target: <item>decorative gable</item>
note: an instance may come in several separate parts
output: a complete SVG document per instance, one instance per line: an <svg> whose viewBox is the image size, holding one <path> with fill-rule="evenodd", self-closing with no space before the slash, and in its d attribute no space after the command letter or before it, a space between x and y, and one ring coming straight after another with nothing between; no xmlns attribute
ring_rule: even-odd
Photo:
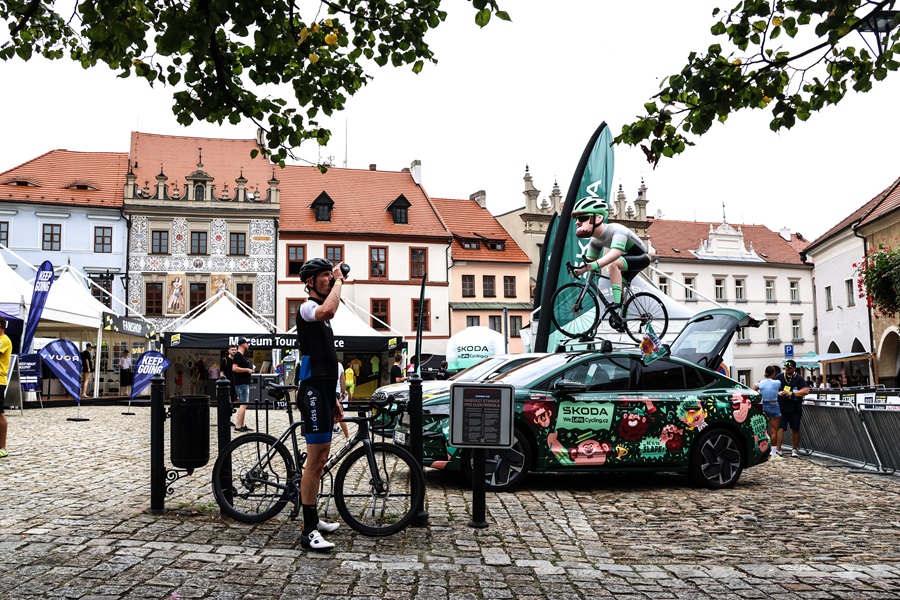
<svg viewBox="0 0 900 600"><path fill-rule="evenodd" d="M310 206L314 211L317 222L331 222L331 211L333 210L334 202L328 194L324 190L313 202Z"/></svg>

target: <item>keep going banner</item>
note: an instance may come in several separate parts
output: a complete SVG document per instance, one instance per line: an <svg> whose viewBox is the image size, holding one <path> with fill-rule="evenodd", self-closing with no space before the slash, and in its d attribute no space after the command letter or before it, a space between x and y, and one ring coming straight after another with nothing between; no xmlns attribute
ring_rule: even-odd
<svg viewBox="0 0 900 600"><path fill-rule="evenodd" d="M67 392L80 403L82 361L76 346L70 341L62 339L56 339L41 349L39 353L43 361L58 378Z"/></svg>
<svg viewBox="0 0 900 600"><path fill-rule="evenodd" d="M21 346L21 352L26 353L30 352L33 340L53 281L54 271L52 264L48 261L44 261L37 270L34 283L33 293Z"/></svg>
<svg viewBox="0 0 900 600"><path fill-rule="evenodd" d="M131 397L133 399L151 383L151 379L156 375L162 373L171 363L160 352L154 351L148 351L141 355L137 362L134 371L134 377L132 386Z"/></svg>

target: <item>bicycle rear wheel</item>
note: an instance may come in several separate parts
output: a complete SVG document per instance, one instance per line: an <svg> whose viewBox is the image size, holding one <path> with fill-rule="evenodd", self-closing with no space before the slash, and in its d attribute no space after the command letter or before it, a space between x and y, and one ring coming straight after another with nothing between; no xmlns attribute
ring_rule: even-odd
<svg viewBox="0 0 900 600"><path fill-rule="evenodd" d="M288 485L294 473L293 462L285 446L272 436L261 433L248 433L230 442L215 462L212 479L214 497L223 513L238 521L246 523L259 523L274 517L284 508L289 496ZM228 479L227 464L231 467L231 484L227 488L224 482ZM226 497L226 489L230 491L231 501Z"/></svg>
<svg viewBox="0 0 900 600"><path fill-rule="evenodd" d="M640 292L630 297L623 307L623 315L628 335L637 343L641 343L647 328L647 324L651 325L655 333L661 338L665 335L668 325L668 316L666 306L654 295L647 292Z"/></svg>
<svg viewBox="0 0 900 600"><path fill-rule="evenodd" d="M584 284L574 283L568 283L557 289L552 298L551 303L552 309L550 314L553 324L563 333L571 337L577 337L595 331L600 318L601 313L597 298L591 288L586 291L580 307L575 306L584 288Z"/></svg>
<svg viewBox="0 0 900 600"><path fill-rule="evenodd" d="M344 521L357 532L372 536L382 536L394 534L404 529L411 523L424 497L424 477L421 468L408 452L390 443L371 443L372 457L381 485L376 487L376 473L371 470L366 446L355 449L343 460L338 470L334 484L335 504Z"/></svg>

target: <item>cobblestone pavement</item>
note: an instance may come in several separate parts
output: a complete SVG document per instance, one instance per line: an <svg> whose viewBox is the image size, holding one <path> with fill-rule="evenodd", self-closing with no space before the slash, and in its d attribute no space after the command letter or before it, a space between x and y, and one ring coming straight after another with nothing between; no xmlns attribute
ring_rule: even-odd
<svg viewBox="0 0 900 600"><path fill-rule="evenodd" d="M136 416L123 416L121 407L90 406L80 411L86 422L66 421L76 413L74 407L10 412L9 458L0 461L0 598L166 599L171 598L425 598L432 599L555 598L900 598L900 477L852 473L851 469L808 458L780 460L745 472L736 489L713 493L692 487L679 475L535 476L519 492L487 496L488 529L469 528L471 495L456 476L431 472L427 475L429 525L386 538L369 538L345 527L329 537L339 546L331 556L303 552L298 541L298 524L287 519L286 512L267 523L251 526L220 518L209 487L211 465L175 482L164 515L149 515L149 408L135 408Z"/></svg>

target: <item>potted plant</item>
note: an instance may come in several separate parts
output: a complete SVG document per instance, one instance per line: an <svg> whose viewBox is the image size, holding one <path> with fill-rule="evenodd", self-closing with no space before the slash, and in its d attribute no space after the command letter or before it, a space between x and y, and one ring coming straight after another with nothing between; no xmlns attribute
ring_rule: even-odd
<svg viewBox="0 0 900 600"><path fill-rule="evenodd" d="M858 277L859 298L866 298L869 307L873 309L875 316L889 318L894 317L900 310L900 253L900 249L886 247L880 243L877 248L873 248L868 251L862 261L854 264Z"/></svg>

